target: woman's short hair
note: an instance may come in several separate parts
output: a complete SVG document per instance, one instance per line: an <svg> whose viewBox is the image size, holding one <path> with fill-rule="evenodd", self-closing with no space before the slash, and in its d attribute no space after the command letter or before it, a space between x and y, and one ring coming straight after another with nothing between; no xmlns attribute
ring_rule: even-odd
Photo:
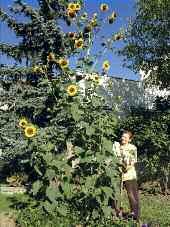
<svg viewBox="0 0 170 227"><path fill-rule="evenodd" d="M128 134L130 139L132 139L134 137L134 133L132 131L128 130L124 130L122 133L122 136L124 134Z"/></svg>

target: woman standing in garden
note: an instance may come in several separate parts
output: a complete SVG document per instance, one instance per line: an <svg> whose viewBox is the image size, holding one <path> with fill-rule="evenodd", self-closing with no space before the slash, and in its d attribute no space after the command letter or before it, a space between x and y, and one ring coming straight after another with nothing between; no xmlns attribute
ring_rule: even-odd
<svg viewBox="0 0 170 227"><path fill-rule="evenodd" d="M122 183L125 187L127 192L130 206L131 210L131 214L130 215L133 219L138 220L139 220L139 196L137 182L137 176L135 166L136 161L137 163L137 147L130 143L133 137L133 135L131 131L124 131L121 137L120 142L114 142L113 146L113 150L120 162L122 179ZM118 215L120 214L120 210L115 206L115 202L113 200L113 207L115 208Z"/></svg>

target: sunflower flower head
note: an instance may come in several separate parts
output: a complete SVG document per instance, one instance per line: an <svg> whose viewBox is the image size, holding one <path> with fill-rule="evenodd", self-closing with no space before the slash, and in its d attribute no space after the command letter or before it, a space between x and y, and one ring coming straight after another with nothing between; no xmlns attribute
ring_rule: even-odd
<svg viewBox="0 0 170 227"><path fill-rule="evenodd" d="M110 64L108 60L105 60L103 63L102 67L104 71L108 71L110 68Z"/></svg>
<svg viewBox="0 0 170 227"><path fill-rule="evenodd" d="M100 77L97 73L93 73L90 77L90 79L94 82L99 85L101 81L101 78Z"/></svg>
<svg viewBox="0 0 170 227"><path fill-rule="evenodd" d="M124 38L123 34L119 33L117 35L116 33L113 37L113 40L116 41L122 40Z"/></svg>
<svg viewBox="0 0 170 227"><path fill-rule="evenodd" d="M76 9L74 10L79 11L81 10L81 5L78 3L76 3L75 6Z"/></svg>
<svg viewBox="0 0 170 227"><path fill-rule="evenodd" d="M69 38L73 40L76 38L76 33L74 32L69 32L68 35Z"/></svg>
<svg viewBox="0 0 170 227"><path fill-rule="evenodd" d="M65 58L61 58L58 62L58 63L62 70L63 69L68 68L69 62L69 60Z"/></svg>
<svg viewBox="0 0 170 227"><path fill-rule="evenodd" d="M44 73L47 71L47 67L46 69L45 66L34 66L32 69L33 73L39 74Z"/></svg>
<svg viewBox="0 0 170 227"><path fill-rule="evenodd" d="M93 27L96 27L98 25L97 20L98 19L94 18L90 21L90 25Z"/></svg>
<svg viewBox="0 0 170 227"><path fill-rule="evenodd" d="M33 125L27 125L25 128L24 132L26 137L29 138L34 137L36 135L37 131L36 127Z"/></svg>
<svg viewBox="0 0 170 227"><path fill-rule="evenodd" d="M113 12L108 18L109 24L112 24L115 20L117 16L115 12Z"/></svg>
<svg viewBox="0 0 170 227"><path fill-rule="evenodd" d="M78 38L80 39L75 40L75 47L78 48L83 48L84 42L82 38Z"/></svg>
<svg viewBox="0 0 170 227"><path fill-rule="evenodd" d="M27 128L25 127L29 124L26 118L25 119L24 117L20 119L19 122L19 126L22 128Z"/></svg>
<svg viewBox="0 0 170 227"><path fill-rule="evenodd" d="M34 66L32 69L33 72L35 73L39 73L39 71L40 67L38 66Z"/></svg>
<svg viewBox="0 0 170 227"><path fill-rule="evenodd" d="M76 16L76 11L74 10L67 10L67 14L69 18L75 18Z"/></svg>
<svg viewBox="0 0 170 227"><path fill-rule="evenodd" d="M111 17L115 19L117 16L116 12L112 12Z"/></svg>
<svg viewBox="0 0 170 227"><path fill-rule="evenodd" d="M91 78L91 80L95 81L93 82L98 82L99 80L99 75L95 73L93 74L92 74L90 78Z"/></svg>
<svg viewBox="0 0 170 227"><path fill-rule="evenodd" d="M100 5L100 9L103 13L104 12L108 11L109 7L108 4L103 3Z"/></svg>
<svg viewBox="0 0 170 227"><path fill-rule="evenodd" d="M99 81L99 76L97 75L94 76L94 81L98 83Z"/></svg>
<svg viewBox="0 0 170 227"><path fill-rule="evenodd" d="M47 60L48 62L52 62L56 60L55 57L54 53L50 52L52 53L49 53L48 57L47 55Z"/></svg>
<svg viewBox="0 0 170 227"><path fill-rule="evenodd" d="M84 27L84 31L82 32L86 33L90 33L92 30L92 25L89 24Z"/></svg>
<svg viewBox="0 0 170 227"><path fill-rule="evenodd" d="M72 84L73 85L69 85L67 88L67 92L69 96L75 96L76 95L78 91L78 87L76 85Z"/></svg>
<svg viewBox="0 0 170 227"><path fill-rule="evenodd" d="M67 10L76 11L76 5L78 4L76 4L72 2L68 4Z"/></svg>

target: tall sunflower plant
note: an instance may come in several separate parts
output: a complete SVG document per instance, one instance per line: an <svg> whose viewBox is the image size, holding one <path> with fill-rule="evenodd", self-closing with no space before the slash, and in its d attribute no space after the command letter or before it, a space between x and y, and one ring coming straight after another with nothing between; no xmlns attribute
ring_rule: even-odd
<svg viewBox="0 0 170 227"><path fill-rule="evenodd" d="M66 216L71 213L76 217L79 224L88 224L101 223L112 219L112 210L109 204L109 199L114 199L119 190L119 173L116 165L117 161L112 149L112 142L115 136L115 130L117 121L114 107L108 103L102 92L102 76L97 72L93 71L97 63L92 56L91 49L96 37L101 28L102 22L97 14L90 16L84 11L84 6L83 1L60 1L57 3L53 1L40 1L41 5L40 9L41 21L44 25L44 27L37 21L38 32L48 24L53 29L43 35L49 36L54 30L58 35L57 43L52 41L56 38L53 33L49 38L50 42L48 44L48 39L44 40L43 53L36 46L33 59L28 56L29 66L18 73L26 75L26 83L22 80L20 84L18 92L15 98L15 107L11 110L15 119L16 140L20 151L20 165L27 166L26 170L29 177L30 189L28 192L45 212L53 215ZM100 5L99 14L106 14L106 19L108 26L116 21L116 13L111 11L108 4L104 3ZM58 17L66 22L68 27L73 28L77 27L77 31L65 32L58 25L56 31L54 28L54 22L58 14L57 8L61 13ZM113 41L123 39L114 35L103 44L104 48L104 53L115 42ZM107 58L101 67L103 72L107 73L111 66ZM24 5L27 14L32 14L32 18L36 21L37 11L30 11ZM72 68L71 63L73 55L77 61L77 68ZM48 9L45 14L43 2ZM41 52L36 55L36 49ZM15 140L12 146L15 150ZM14 29L18 30L16 24ZM55 4L60 4L55 8ZM39 42L38 38L35 42ZM28 45L32 45L30 41Z"/></svg>
<svg viewBox="0 0 170 227"><path fill-rule="evenodd" d="M109 204L109 199L113 199L119 191L119 174L116 164L116 159L113 154L112 145L112 141L115 135L114 130L117 121L114 108L109 106L110 110L108 110L108 104L102 93L102 77L97 72L93 72L93 57L91 57L90 49L92 46L94 34L99 27L97 16L83 18L82 5L74 3L69 3L66 10L70 21L78 26L78 32L69 32L64 36L69 40L70 46L67 55L58 59L52 55L52 59L48 59L47 69L51 63L53 68L55 64L60 68L60 74L57 78L50 80L50 85L49 94L52 98L51 104L49 108L49 124L46 133L41 129L35 138L35 145L31 160L37 176L37 180L33 184L31 192L33 196L38 197L43 201L41 205L47 212L66 216L71 212L75 213L79 222L83 223L91 224L112 219L112 210ZM76 56L79 71L71 69L69 62L69 56L72 57L72 55ZM104 60L102 67L103 72L107 73L110 67L109 60ZM99 6L102 13L108 10L109 6L107 4ZM45 138L39 137L43 133ZM110 38L109 42L113 42Z"/></svg>

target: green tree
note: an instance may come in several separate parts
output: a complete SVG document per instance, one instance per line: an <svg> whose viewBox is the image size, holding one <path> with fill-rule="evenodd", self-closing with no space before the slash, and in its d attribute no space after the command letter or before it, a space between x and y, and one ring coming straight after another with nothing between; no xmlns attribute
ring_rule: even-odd
<svg viewBox="0 0 170 227"><path fill-rule="evenodd" d="M170 85L170 78L169 74L170 70L170 57L169 59L170 51L170 45L169 47L170 39L170 29L169 31L170 23L169 17L170 11L170 1L166 0L147 0L149 1L142 0L138 0L136 7L136 14L134 18L130 23L129 27L126 33L125 46L120 52L125 58L128 63L125 62L126 66L131 67L134 71L138 72L142 69L146 75L150 75L146 79L146 85L158 85L162 88L168 88Z"/></svg>
<svg viewBox="0 0 170 227"><path fill-rule="evenodd" d="M170 140L169 136L170 124L169 99L157 98L155 104L155 108L152 110L140 109L132 110L131 114L125 120L121 122L119 126L120 128L129 129L135 133L134 142L138 149L139 173L139 181L141 184L145 182L151 181L155 181L159 182L163 192L166 194L168 193L169 177L169 171L170 167L169 163L170 151ZM156 190L156 188L151 188L150 186L150 190Z"/></svg>

